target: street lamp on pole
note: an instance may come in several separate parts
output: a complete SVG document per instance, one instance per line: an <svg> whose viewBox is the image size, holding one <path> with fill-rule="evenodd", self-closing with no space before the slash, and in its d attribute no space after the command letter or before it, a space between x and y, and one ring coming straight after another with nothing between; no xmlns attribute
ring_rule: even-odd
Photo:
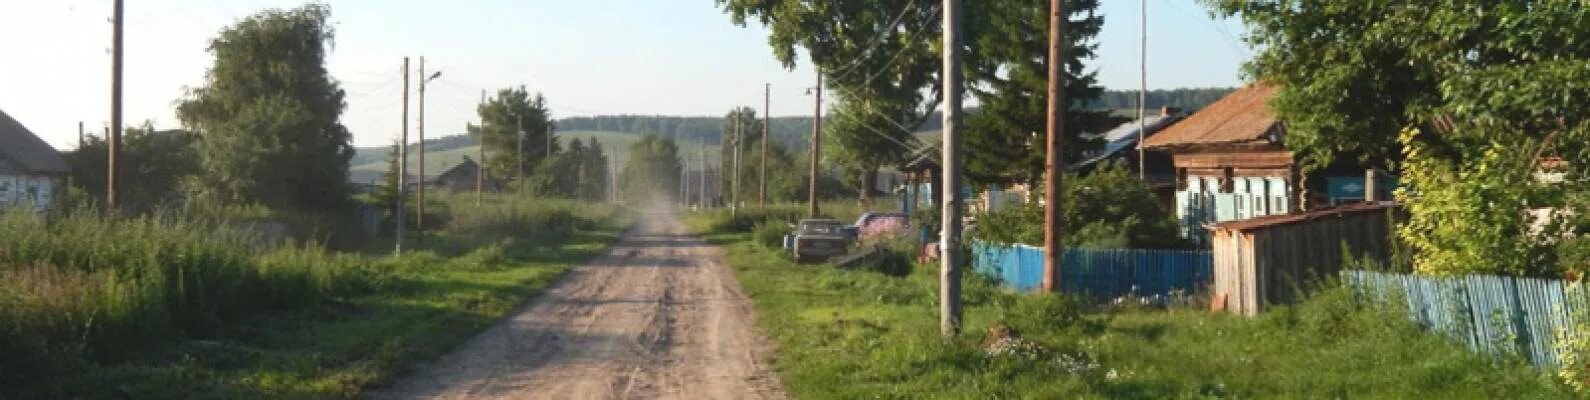
<svg viewBox="0 0 1590 400"><path fill-rule="evenodd" d="M424 227L426 181L425 162L426 147L425 142L425 97L427 84L441 76L441 72L437 71L420 81L418 87L419 100L418 105L418 135L419 139L418 174L420 181L418 185L417 200L416 230L418 234L418 241L423 241ZM421 76L426 76L424 71L425 63L425 58L420 56L419 71Z"/></svg>

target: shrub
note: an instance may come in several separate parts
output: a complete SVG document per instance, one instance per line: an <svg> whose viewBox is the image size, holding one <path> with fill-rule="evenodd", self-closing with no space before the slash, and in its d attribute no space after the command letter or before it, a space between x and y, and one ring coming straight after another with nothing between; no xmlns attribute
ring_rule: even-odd
<svg viewBox="0 0 1590 400"><path fill-rule="evenodd" d="M767 221L756 224L752 232L755 243L771 249L782 249L785 236L791 233L792 231L787 222Z"/></svg>
<svg viewBox="0 0 1590 400"><path fill-rule="evenodd" d="M1066 230L1064 241L1067 246L1106 248L1170 248L1186 246L1186 242L1180 238L1177 224L1171 213L1160 204L1146 184L1139 180L1120 163L1110 163L1088 174L1068 177L1063 196L1062 221ZM1032 201L977 215L977 228L968 233L974 239L1001 243L1043 245L1044 208Z"/></svg>
<svg viewBox="0 0 1590 400"><path fill-rule="evenodd" d="M374 271L358 257L331 254L319 246L265 247L254 236L227 228L222 223L180 219L174 214L131 219L103 216L91 210L60 211L47 217L30 212L0 212L0 305L0 333L4 334L0 350L23 350L0 352L0 389L33 379L26 371L52 371L80 359L101 359L117 356L173 335L203 337L213 332L222 322L270 310L298 307L369 289L366 277Z"/></svg>

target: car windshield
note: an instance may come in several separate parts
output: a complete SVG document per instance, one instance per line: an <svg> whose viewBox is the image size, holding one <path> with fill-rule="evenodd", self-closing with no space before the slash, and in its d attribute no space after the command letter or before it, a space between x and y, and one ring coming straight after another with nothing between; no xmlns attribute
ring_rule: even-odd
<svg viewBox="0 0 1590 400"><path fill-rule="evenodd" d="M838 234L842 229L841 224L836 221L818 221L814 222L805 222L800 225L800 234L825 235L831 235Z"/></svg>

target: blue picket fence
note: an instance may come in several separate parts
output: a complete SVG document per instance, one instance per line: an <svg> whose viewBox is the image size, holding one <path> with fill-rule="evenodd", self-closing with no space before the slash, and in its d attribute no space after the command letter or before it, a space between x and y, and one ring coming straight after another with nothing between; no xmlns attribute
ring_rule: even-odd
<svg viewBox="0 0 1590 400"><path fill-rule="evenodd" d="M1571 316L1590 299L1584 290L1570 290L1563 280L1476 275L1453 277L1435 277L1363 271L1342 271L1342 280L1359 295L1378 302L1405 302L1409 316L1419 326L1445 335L1465 344L1473 351L1491 355L1516 354L1524 357L1537 367L1554 369L1557 365L1556 335L1560 332L1571 335L1579 334L1571 322Z"/></svg>
<svg viewBox="0 0 1590 400"><path fill-rule="evenodd" d="M1063 256L1060 281L1062 291L1102 298L1116 297L1132 293L1145 296L1158 294L1163 295L1175 290L1192 293L1212 280L1212 253L1207 251L1125 249L1095 249L1067 248ZM1031 246L976 242L972 246L974 270L999 281L1008 288L1020 291L1036 290L1041 286L1043 266L1043 249Z"/></svg>

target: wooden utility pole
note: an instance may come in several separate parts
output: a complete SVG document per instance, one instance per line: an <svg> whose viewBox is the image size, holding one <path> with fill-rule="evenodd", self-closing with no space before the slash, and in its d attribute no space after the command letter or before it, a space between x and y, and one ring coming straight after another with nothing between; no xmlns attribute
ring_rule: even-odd
<svg viewBox="0 0 1590 400"><path fill-rule="evenodd" d="M961 0L943 0L943 40L944 44L942 82L943 101L942 160L943 175L941 188L942 209L942 231L940 239L941 285L941 334L947 337L960 333L962 315L960 267L962 259L960 248L962 200L961 193L960 125L961 121L962 91L960 60Z"/></svg>
<svg viewBox="0 0 1590 400"><path fill-rule="evenodd" d="M758 193L758 208L765 208L766 204L767 172L767 159L768 141L771 140L770 131L771 118L770 115L770 83L765 84L764 97L764 115L763 134L761 140L760 147Z"/></svg>
<svg viewBox="0 0 1590 400"><path fill-rule="evenodd" d="M733 155L732 166L730 203L729 207L731 211L731 216L737 214L739 205L740 179L741 128L740 123L740 108L736 107L733 119L734 128L732 142L731 141Z"/></svg>
<svg viewBox="0 0 1590 400"><path fill-rule="evenodd" d="M426 186L425 157L426 150L425 137L425 97L427 84L430 79L425 72L425 59L422 55L419 60L418 72L421 77L418 87L418 122L417 129L419 144L418 166L420 182L418 183L416 224L417 240L423 242L424 229L425 199Z"/></svg>
<svg viewBox="0 0 1590 400"><path fill-rule="evenodd" d="M814 89L814 116L811 138L811 148L809 174L808 213L810 218L816 218L820 213L818 192L819 182L819 162L821 154L821 127L822 119L821 114L822 82L823 78L820 66L816 68L816 85Z"/></svg>
<svg viewBox="0 0 1590 400"><path fill-rule="evenodd" d="M85 146L86 142L85 132L84 127L84 123L80 120L78 123L78 144L77 148L81 149Z"/></svg>
<svg viewBox="0 0 1590 400"><path fill-rule="evenodd" d="M408 95L410 90L409 58L404 56L402 70L403 80L401 138L399 152L397 184L395 242L395 253L401 255L405 236L407 180L409 103Z"/></svg>
<svg viewBox="0 0 1590 400"><path fill-rule="evenodd" d="M486 171L486 152L485 135L485 122L482 117L478 130L477 138L478 158L476 176L476 193L475 204L478 208L483 202L483 189L485 181ZM481 90L481 98L480 103L483 107L486 102L486 90Z"/></svg>
<svg viewBox="0 0 1590 400"><path fill-rule="evenodd" d="M107 139L108 151L107 155L106 198L107 207L115 211L118 205L118 192L120 180L119 168L121 148L121 137L123 132L122 109L123 86L124 20L124 0L114 0L113 7L112 81L110 130Z"/></svg>
<svg viewBox="0 0 1590 400"><path fill-rule="evenodd" d="M698 189L700 193L698 200L702 208L708 207L707 192L706 188L708 179L707 174L708 169L706 145L706 139L703 134L700 144L700 163L701 169Z"/></svg>
<svg viewBox="0 0 1590 400"><path fill-rule="evenodd" d="M515 183L519 188L520 194L522 194L524 186L524 141L526 132L523 126L523 114L517 115L516 128L517 142L515 150L516 162L516 168L514 176Z"/></svg>
<svg viewBox="0 0 1590 400"><path fill-rule="evenodd" d="M1059 291L1064 248L1061 216L1062 183L1061 179L1063 119L1064 107L1064 58L1063 48L1065 44L1063 0L1050 0L1050 42L1048 58L1048 112L1045 187L1045 237L1044 270L1042 281L1042 291L1051 293Z"/></svg>
<svg viewBox="0 0 1590 400"><path fill-rule="evenodd" d="M1146 180L1146 154L1142 144L1146 134L1146 92L1147 76L1146 57L1147 35L1146 0L1140 0L1141 14L1140 12L1141 34L1140 59L1140 88L1138 110L1139 127L1137 140L1139 180Z"/></svg>

